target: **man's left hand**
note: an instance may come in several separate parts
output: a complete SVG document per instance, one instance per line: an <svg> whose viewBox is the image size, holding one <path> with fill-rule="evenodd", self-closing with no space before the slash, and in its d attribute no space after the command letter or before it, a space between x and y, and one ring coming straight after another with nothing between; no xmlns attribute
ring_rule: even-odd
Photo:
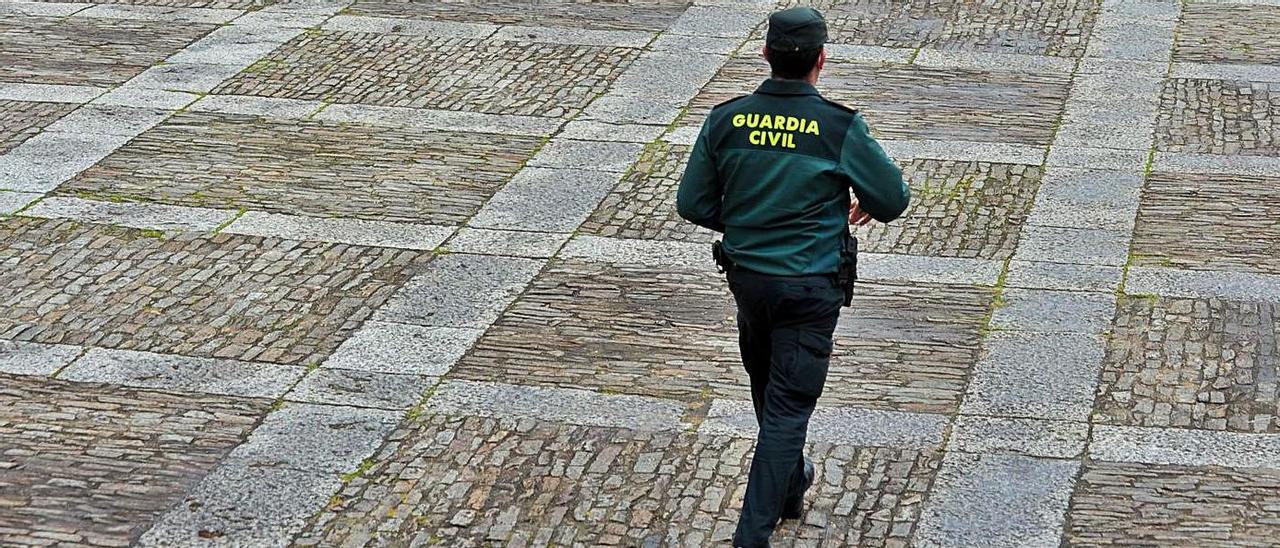
<svg viewBox="0 0 1280 548"><path fill-rule="evenodd" d="M863 226L869 223L873 219L870 215L861 209L860 204L855 200L851 205L848 220L850 225L857 226Z"/></svg>

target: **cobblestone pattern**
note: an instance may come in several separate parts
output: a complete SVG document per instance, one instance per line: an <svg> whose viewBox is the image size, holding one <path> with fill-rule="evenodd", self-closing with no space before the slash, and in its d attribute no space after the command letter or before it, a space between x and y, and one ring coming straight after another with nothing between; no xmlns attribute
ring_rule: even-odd
<svg viewBox="0 0 1280 548"><path fill-rule="evenodd" d="M1280 334L1280 305L1207 299L1121 297L1113 333L1108 345L1095 421L1120 425L1188 427L1204 429L1280 433L1280 388L1277 383L1280 354L1276 341Z"/></svg>
<svg viewBox="0 0 1280 548"><path fill-rule="evenodd" d="M662 31L678 18L691 2L683 0L522 0L495 2L488 0L453 0L449 1L421 0L358 0L344 14L433 19L472 23L483 22L492 24L549 27L565 27L616 30Z"/></svg>
<svg viewBox="0 0 1280 548"><path fill-rule="evenodd" d="M1217 270L1280 273L1280 256L1274 252L1280 248L1280 198L1275 191L1280 179L1237 175L1174 174L1157 172L1149 176L1141 198L1132 247L1133 263L1142 266L1166 266L1197 270Z"/></svg>
<svg viewBox="0 0 1280 548"><path fill-rule="evenodd" d="M853 108L862 109L877 138L896 139L935 139L1048 145L1067 95L1069 74L1020 74L898 65L877 65L828 62L818 87L826 97ZM768 65L757 56L733 58L693 101L681 124L699 126L712 107L728 99L752 92L768 75Z"/></svg>
<svg viewBox="0 0 1280 548"><path fill-rule="evenodd" d="M176 395L108 386L0 374L0 544L10 547L64 545L91 546L127 546L139 536L158 515L182 499L183 493L249 433L259 417L267 412L271 401L188 394Z"/></svg>
<svg viewBox="0 0 1280 548"><path fill-rule="evenodd" d="M320 363L426 260L420 252L241 236L181 234L164 240L144 231L62 221L16 218L0 223L0 239L7 243L0 251L0 286L7 288L0 300L0 338L289 364Z"/></svg>
<svg viewBox="0 0 1280 548"><path fill-rule="evenodd" d="M261 8L275 4L277 0L94 0L93 4L112 4L185 8L241 9ZM63 0L33 0L43 2L60 2Z"/></svg>
<svg viewBox="0 0 1280 548"><path fill-rule="evenodd" d="M0 154L6 153L37 133L45 127L75 109L77 105L69 104L14 101L0 100Z"/></svg>
<svg viewBox="0 0 1280 548"><path fill-rule="evenodd" d="M900 220L891 224L874 223L856 231L866 251L917 255L995 259L1004 259L1012 256L1023 223L1028 215L1041 179L1042 169L1038 166L933 160L916 160L906 164L903 171L912 191L911 205Z"/></svg>
<svg viewBox="0 0 1280 548"><path fill-rule="evenodd" d="M1193 546L1209 548L1269 547L1276 545L1275 532L1280 525L1280 476L1274 471L1253 469L1201 468L1095 462L1086 464L1071 502L1066 546L1091 546L1139 545L1146 546Z"/></svg>
<svg viewBox="0 0 1280 548"><path fill-rule="evenodd" d="M0 20L0 49L3 53L3 60L0 64L0 81L77 85L115 85L120 84L193 42L217 26L205 24L186 23L179 25L119 19L24 17L11 16Z"/></svg>
<svg viewBox="0 0 1280 548"><path fill-rule="evenodd" d="M632 169L605 199L587 222L580 227L584 233L623 238L650 239L708 242L712 239L708 233L696 231L695 226L677 216L675 203L676 191L690 155L691 146L670 144L663 141L656 141L648 146Z"/></svg>
<svg viewBox="0 0 1280 548"><path fill-rule="evenodd" d="M429 38L348 32L316 32L303 34L215 89L214 93L252 95L336 102L569 118L579 113L589 102L604 91L636 57L638 50L625 48L545 44L523 44L490 40Z"/></svg>
<svg viewBox="0 0 1280 548"><path fill-rule="evenodd" d="M1269 6L1225 5L1217 3L1193 3L1183 5L1181 23L1176 34L1177 39L1173 56L1174 61L1219 63L1266 64L1280 64L1280 35L1274 31L1280 27L1280 6Z"/></svg>
<svg viewBox="0 0 1280 548"><path fill-rule="evenodd" d="M529 420L428 416L404 426L390 437L366 475L349 483L296 541L299 546L397 546L436 543L452 546L707 546L727 543L736 521L750 456L751 440L680 433L644 433L624 429L577 427ZM853 447L818 444L809 449L819 472L809 497L812 507L801 522L787 522L773 538L776 546L906 546L926 492L941 460L937 452Z"/></svg>
<svg viewBox="0 0 1280 548"><path fill-rule="evenodd" d="M1157 119L1156 146L1159 151L1215 154L1280 156L1280 83L1187 79L1171 79L1166 84L1161 97L1160 113Z"/></svg>
<svg viewBox="0 0 1280 548"><path fill-rule="evenodd" d="M1075 57L1083 56L1086 41L1096 20L1098 3L1087 0L1066 0L1029 2L1020 0L999 0L979 2L966 0L791 0L787 5L806 5L818 8L826 17L832 42L905 48L932 48L948 50L981 51Z"/></svg>
<svg viewBox="0 0 1280 548"><path fill-rule="evenodd" d="M290 214L441 224L460 224L475 213L531 156L541 141L536 138L369 126L307 120L281 121L248 116L182 112L141 136L60 188L59 193L106 199L159 202L200 207L241 208Z"/></svg>
<svg viewBox="0 0 1280 548"><path fill-rule="evenodd" d="M454 378L584 388L692 401L709 396L750 399L738 349L734 303L721 276L699 270L593 263L582 261L554 261L449 374ZM823 403L864 407L934 412L955 411L978 347L978 334L992 297L988 289L959 286L907 286L867 282L861 285L847 322L839 329Z"/></svg>

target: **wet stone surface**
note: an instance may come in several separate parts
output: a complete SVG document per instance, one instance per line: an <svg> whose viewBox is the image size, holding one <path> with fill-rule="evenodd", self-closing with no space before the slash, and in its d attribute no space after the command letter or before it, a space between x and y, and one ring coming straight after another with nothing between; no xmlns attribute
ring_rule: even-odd
<svg viewBox="0 0 1280 548"><path fill-rule="evenodd" d="M1157 119L1156 146L1159 151L1216 154L1280 156L1280 83L1187 79L1171 79L1166 84L1161 97L1160 114Z"/></svg>
<svg viewBox="0 0 1280 548"><path fill-rule="evenodd" d="M1275 31L1280 25L1280 6L1225 5L1211 2L1203 3L1191 2L1183 6L1182 21L1176 34L1177 39L1173 56L1173 61L1249 64L1280 64L1280 36Z"/></svg>
<svg viewBox="0 0 1280 548"><path fill-rule="evenodd" d="M1280 331L1280 305L1208 299L1122 297L1107 351L1094 418L1097 422L1120 425L1176 427L1255 432L1280 432L1280 390L1277 386L1277 369L1280 365L1280 348L1276 347Z"/></svg>
<svg viewBox="0 0 1280 548"><path fill-rule="evenodd" d="M1043 169L1038 166L933 160L916 160L905 164L903 172L912 192L912 203L899 221L889 224L874 223L857 231L863 251L918 255L994 259L1005 259L1012 255L1040 182Z"/></svg>
<svg viewBox="0 0 1280 548"><path fill-rule="evenodd" d="M577 114L596 96L605 91L638 54L636 49L548 44L526 44L492 40L435 38L348 32L310 32L296 38L213 91L218 94L252 95L336 102L568 118Z"/></svg>
<svg viewBox="0 0 1280 548"><path fill-rule="evenodd" d="M60 193L105 199L118 199L217 208L245 208L291 214L437 224L460 224L476 212L528 159L541 141L537 138L370 126L308 120L283 121L251 116L182 112L142 135L60 188Z"/></svg>
<svg viewBox="0 0 1280 548"><path fill-rule="evenodd" d="M1167 266L1186 269L1280 273L1280 257L1274 251L1280 248L1280 197L1275 191L1280 180L1274 178L1233 175L1180 174L1157 172L1149 176L1141 198L1131 250L1134 264L1144 266Z"/></svg>
<svg viewBox="0 0 1280 548"><path fill-rule="evenodd" d="M186 23L179 25L119 19L81 18L58 18L23 16L8 16L0 20L0 81L51 84L114 86L120 84L193 42L214 29L215 25Z"/></svg>
<svg viewBox="0 0 1280 548"><path fill-rule="evenodd" d="M1072 500L1068 519L1067 544L1074 546L1142 545L1147 546L1262 547L1275 545L1275 530L1280 526L1280 476L1273 470L1183 467L1095 462L1086 464Z"/></svg>
<svg viewBox="0 0 1280 548"><path fill-rule="evenodd" d="M912 66L828 62L817 88L829 99L862 111L878 139L939 139L1043 145L1049 144L1067 94L1069 74L1022 74ZM688 114L681 119L680 125L700 126L711 108L724 101L754 91L768 74L768 65L753 52L753 56L733 58L692 102Z"/></svg>
<svg viewBox="0 0 1280 548"><path fill-rule="evenodd" d="M832 43L871 45L902 48L931 48L947 50L982 51L1074 57L1082 56L1097 14L1097 3L1086 0L1071 0L1051 2L1030 2L1015 0L998 0L981 3L961 0L792 0L786 4L812 6L825 13Z"/></svg>
<svg viewBox="0 0 1280 548"><path fill-rule="evenodd" d="M733 532L744 487L752 440L684 433L644 433L625 429L582 427L530 420L427 416L400 427L375 457L366 475L350 482L295 541L300 546L443 544L453 546L525 545L538 546L701 546L727 544ZM817 476L808 500L812 506L800 521L785 522L773 539L776 546L906 546L941 457L936 452L815 444L807 452L816 462Z"/></svg>
<svg viewBox="0 0 1280 548"><path fill-rule="evenodd" d="M733 301L721 276L701 270L605 264L573 260L554 260L449 375L454 378L503 382L518 378L521 384L582 388L691 401L709 397L750 398L739 357ZM883 284L869 281L861 284L852 309L838 328L824 404L943 413L957 408L969 370L977 356L980 329L992 297L989 289L960 286Z"/></svg>
<svg viewBox="0 0 1280 548"><path fill-rule="evenodd" d="M41 131L46 126L75 109L76 105L71 104L16 101L0 100L0 154L4 154Z"/></svg>
<svg viewBox="0 0 1280 548"><path fill-rule="evenodd" d="M603 201L599 207L581 229L584 233L622 238L676 240L680 241L711 242L711 234L696 230L695 226L680 218L676 211L676 191L693 147L657 141L648 146L632 169Z"/></svg>
<svg viewBox="0 0 1280 548"><path fill-rule="evenodd" d="M663 30L685 11L690 2L683 0L522 0L495 2L488 0L451 0L447 1L421 0L358 0L343 13L385 17L402 17L491 24L621 30L658 31Z"/></svg>
<svg viewBox="0 0 1280 548"><path fill-rule="evenodd" d="M0 223L0 239L7 243L0 251L0 285L6 288L0 304L7 312L0 320L0 338L22 341L70 344L287 364L320 363L427 260L420 252L241 236L181 234L163 238L146 231L60 221L13 218Z"/></svg>
<svg viewBox="0 0 1280 548"><path fill-rule="evenodd" d="M77 545L82 546L128 546L163 512L182 499L184 493L236 445L240 443L270 406L271 401L200 395L160 393L106 385L75 383L0 374L0 545L15 546Z"/></svg>

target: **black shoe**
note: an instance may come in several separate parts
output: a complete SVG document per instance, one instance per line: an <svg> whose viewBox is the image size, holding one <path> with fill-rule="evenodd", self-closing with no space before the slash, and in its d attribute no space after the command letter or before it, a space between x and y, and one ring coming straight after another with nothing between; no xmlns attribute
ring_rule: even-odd
<svg viewBox="0 0 1280 548"><path fill-rule="evenodd" d="M813 463L809 458L805 457L803 462L804 486L799 492L790 496L785 500L782 513L781 518L785 520L794 519L799 519L802 515L804 508L804 496L808 489L812 486L815 476L815 469Z"/></svg>

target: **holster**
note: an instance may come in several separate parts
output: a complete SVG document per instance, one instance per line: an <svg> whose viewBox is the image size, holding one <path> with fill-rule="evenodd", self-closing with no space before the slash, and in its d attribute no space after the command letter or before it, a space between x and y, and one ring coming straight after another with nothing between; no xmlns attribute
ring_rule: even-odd
<svg viewBox="0 0 1280 548"><path fill-rule="evenodd" d="M851 306L854 289L857 278L858 241L846 230L840 252L840 262L837 277L837 282L844 292L844 301L843 306L847 307Z"/></svg>
<svg viewBox="0 0 1280 548"><path fill-rule="evenodd" d="M721 241L718 240L712 243L712 254L719 273L725 273L733 269L733 264L725 252Z"/></svg>

